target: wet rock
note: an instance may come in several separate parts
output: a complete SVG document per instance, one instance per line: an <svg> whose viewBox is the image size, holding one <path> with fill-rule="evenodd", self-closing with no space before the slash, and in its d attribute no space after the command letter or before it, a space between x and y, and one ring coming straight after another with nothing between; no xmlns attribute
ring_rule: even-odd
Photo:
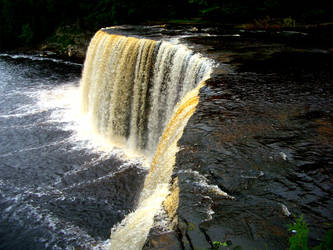
<svg viewBox="0 0 333 250"><path fill-rule="evenodd" d="M145 245L143 249L146 250L181 250L183 249L179 241L176 233L174 232L163 232L165 233L154 234L150 234Z"/></svg>
<svg viewBox="0 0 333 250"><path fill-rule="evenodd" d="M171 197L169 203L173 216L178 222L177 230L182 249L210 249L214 241L229 242L232 248L255 249L287 249L289 233L286 226L294 221L291 214L296 215L304 214L310 227L310 240L318 238L324 233L324 223L332 223L333 157L333 75L331 69L333 62L331 39L326 40L322 37L316 42L317 35L312 30L296 32L268 32L236 31L228 32L222 29L207 29L202 27L197 30L191 26L182 31L188 35L181 39L195 50L221 63L200 91L200 102L185 129L182 138L178 143L181 150L178 152L173 177L178 179L179 206L175 211ZM176 27L159 26L153 31L141 26L140 35L151 38L168 38L181 32L182 28ZM132 26L127 26L119 32L131 32L139 30ZM197 32L207 32L215 36L201 35Z"/></svg>
<svg viewBox="0 0 333 250"><path fill-rule="evenodd" d="M59 27L53 35L43 42L40 48L41 54L44 56L48 56L57 58L61 58L72 61L83 63L84 61L88 45L93 35L92 32L82 30L74 25L72 26L65 26Z"/></svg>
<svg viewBox="0 0 333 250"><path fill-rule="evenodd" d="M209 240L206 236L201 229L199 224L200 220L201 219L197 220L192 217L191 219L195 219L191 221L186 221L186 219L185 218L181 218L179 224L179 230L181 234L182 239L182 243L184 247L184 249L210 249L212 245L211 245ZM190 211L189 214L193 214Z"/></svg>
<svg viewBox="0 0 333 250"><path fill-rule="evenodd" d="M292 213L288 210L287 206L286 206L283 204L281 204L282 211L285 216L290 216L291 214Z"/></svg>
<svg viewBox="0 0 333 250"><path fill-rule="evenodd" d="M320 80L316 84L320 85L322 91L318 92L309 86L315 81L313 77L295 79L294 75L240 73L234 74L219 75L207 82L200 95L200 102L195 113L189 122L179 143L182 149L177 155L175 174L179 179L179 204L178 215L180 219L179 225L184 245L194 249L198 246L209 248L213 241L231 242L233 247L266 249L267 244L270 249L284 249L288 247L288 236L287 225L292 222L291 213L297 215L305 213L309 223L318 225L317 221L331 221L332 211L324 200L331 200L327 186L333 187L331 181L324 181L326 174L333 176L329 170L332 154L323 146L324 140L314 140L320 132L330 136L328 113L320 110L333 110L333 103L327 100L323 93L332 95L327 84ZM198 181L205 179L206 185L215 186L236 199L230 199L198 187ZM319 237L319 232L323 232L324 227L311 233L309 238ZM331 149L332 145L325 144L327 149ZM332 77L328 77L329 82L333 83Z"/></svg>

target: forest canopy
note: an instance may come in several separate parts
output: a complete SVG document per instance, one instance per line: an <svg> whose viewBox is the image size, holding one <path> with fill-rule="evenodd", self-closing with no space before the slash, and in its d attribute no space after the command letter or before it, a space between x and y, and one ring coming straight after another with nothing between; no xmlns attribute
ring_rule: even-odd
<svg viewBox="0 0 333 250"><path fill-rule="evenodd" d="M320 22L331 21L332 5L327 1L319 0L315 1L257 0L168 0L161 1L153 0L143 0L139 1L127 0L100 0L96 1L84 0L0 0L0 48L5 48L19 46L23 44L35 43L43 39L52 33L58 27L62 25L74 24L84 30L96 30L102 27L118 24L137 24L142 22L163 20L167 22L168 20L175 19L187 20L195 18L201 21L216 23L241 23L264 17L279 17L281 18L290 17L299 22Z"/></svg>

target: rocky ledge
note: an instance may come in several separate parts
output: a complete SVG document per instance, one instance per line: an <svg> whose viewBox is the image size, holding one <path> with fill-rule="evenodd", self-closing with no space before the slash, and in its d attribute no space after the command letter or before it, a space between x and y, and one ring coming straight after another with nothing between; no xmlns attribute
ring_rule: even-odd
<svg viewBox="0 0 333 250"><path fill-rule="evenodd" d="M215 74L201 90L199 106L190 120L179 143L181 149L178 153L173 176L174 182L172 196L179 195L178 206L171 219L174 231L159 232L157 227L151 230L145 249L215 249L217 241L230 249L287 249L289 236L288 225L302 214L310 227L309 241L311 246L318 245L333 217L332 204L333 174L333 76L329 66L333 63L332 46L324 41L319 42L303 34L293 34L285 39L277 39L274 34L237 33L222 34L211 37L204 36L188 37L183 40L191 47L220 62Z"/></svg>

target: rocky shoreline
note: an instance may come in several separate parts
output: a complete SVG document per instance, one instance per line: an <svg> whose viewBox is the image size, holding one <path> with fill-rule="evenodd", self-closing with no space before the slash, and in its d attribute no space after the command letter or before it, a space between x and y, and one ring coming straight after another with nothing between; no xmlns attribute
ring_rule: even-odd
<svg viewBox="0 0 333 250"><path fill-rule="evenodd" d="M332 204L333 122L333 76L329 66L333 63L333 51L330 43L316 38L314 34L290 33L284 39L281 34L272 33L239 32L228 34L220 34L214 37L198 36L188 37L182 40L192 48L217 61L222 63L216 70L214 75L201 90L199 106L190 120L179 143L181 150L177 155L173 182L178 183L171 193L179 193L179 205L171 224L175 226L172 232L159 232L157 227L152 229L145 249L214 249L214 242L221 242L231 249L287 249L290 233L287 226L303 213L310 228L310 246L318 245L323 237L328 223L332 223Z"/></svg>
<svg viewBox="0 0 333 250"><path fill-rule="evenodd" d="M70 61L77 63L83 64L85 59L87 49L90 41L94 34L94 32L88 31L83 31L79 29L74 26L63 26L65 27L60 27L49 37L45 40L40 43L17 48L12 50L8 51L8 53L13 54L20 54L33 55L43 57L47 57L65 60Z"/></svg>
<svg viewBox="0 0 333 250"><path fill-rule="evenodd" d="M156 31L156 28L163 28L166 34L171 35L183 34L184 30L194 35L207 31L209 33L226 35L226 39L228 39L228 34L243 32L256 34L257 37L260 32L264 36L283 41L294 40L305 40L310 43L317 43L321 45L325 44L330 45L333 40L333 23L303 24L299 24L290 27L281 25L279 26L275 25L261 26L253 23L245 24L234 24L190 23L174 23L152 22L137 27L153 27ZM32 54L47 57L57 58L80 63L84 62L87 49L90 41L94 34L94 31L84 31L74 25L68 25L66 26L61 26L49 37L40 43L29 45L11 50L9 53L17 53ZM119 33L123 32L134 35L141 35L145 37L150 36L149 34L142 34L142 28L136 29L131 28L130 31L126 29L120 29ZM224 58L218 58L218 60L224 62L228 63L228 57ZM163 31L159 35L164 36ZM279 23L283 22L280 19ZM136 26L127 26L134 27Z"/></svg>

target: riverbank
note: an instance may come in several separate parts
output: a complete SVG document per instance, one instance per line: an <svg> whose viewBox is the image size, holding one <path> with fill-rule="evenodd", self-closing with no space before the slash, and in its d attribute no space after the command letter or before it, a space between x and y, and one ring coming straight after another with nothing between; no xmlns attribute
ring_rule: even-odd
<svg viewBox="0 0 333 250"><path fill-rule="evenodd" d="M16 48L7 52L14 54L38 55L42 57L48 57L70 61L83 64L86 55L86 51L88 47L90 41L95 32L91 31L85 31L79 28L74 25L70 26L62 26L57 29L53 34L40 43L28 45Z"/></svg>
<svg viewBox="0 0 333 250"><path fill-rule="evenodd" d="M333 22L312 24L299 24L290 18L272 19L268 17L261 19L257 19L250 23L236 24L224 24L208 22L204 22L201 20L190 20L152 21L143 23L142 26L158 26L163 28L167 34L170 30L187 29L193 34L198 34L206 32L211 34L218 35L243 32L252 33L256 36L269 37L280 40L301 40L307 42L320 44L320 46L327 45L329 48L333 41ZM80 29L77 25L68 25L66 26L61 26L50 36L40 43L28 45L10 50L10 53L18 54L18 53L39 55L45 57L59 58L83 64L89 43L95 32ZM162 29L161 35L164 34Z"/></svg>

